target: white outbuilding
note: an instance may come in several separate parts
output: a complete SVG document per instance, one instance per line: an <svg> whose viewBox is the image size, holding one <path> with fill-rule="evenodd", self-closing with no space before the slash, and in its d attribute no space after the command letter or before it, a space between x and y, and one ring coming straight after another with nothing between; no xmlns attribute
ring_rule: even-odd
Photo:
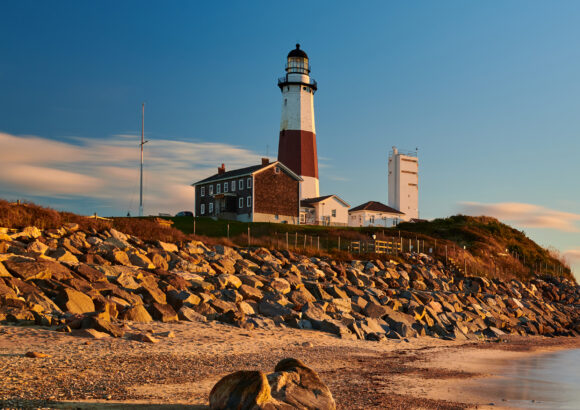
<svg viewBox="0 0 580 410"><path fill-rule="evenodd" d="M350 205L346 202L336 195L328 195L320 197L304 199L300 201L300 224L312 225L335 226L348 226L348 212Z"/></svg>
<svg viewBox="0 0 580 410"><path fill-rule="evenodd" d="M398 225L399 222L405 219L405 214L380 202L374 201L370 201L353 208L349 212L348 226L355 227L392 227Z"/></svg>

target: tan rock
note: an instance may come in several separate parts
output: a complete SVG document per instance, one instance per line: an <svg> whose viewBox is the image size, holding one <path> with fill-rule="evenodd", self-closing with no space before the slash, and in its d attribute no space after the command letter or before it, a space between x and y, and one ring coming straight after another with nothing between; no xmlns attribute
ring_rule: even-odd
<svg viewBox="0 0 580 410"><path fill-rule="evenodd" d="M30 252L37 253L42 255L46 253L48 251L49 247L44 243L37 239L37 240L34 241L28 244L27 248L26 248L28 252Z"/></svg>
<svg viewBox="0 0 580 410"><path fill-rule="evenodd" d="M1 261L0 264L0 277L12 277L12 276L6 269L2 263Z"/></svg>
<svg viewBox="0 0 580 410"><path fill-rule="evenodd" d="M160 248L164 250L164 251L177 253L178 252L178 248L177 245L171 243L161 242L163 241L158 241L157 244Z"/></svg>
<svg viewBox="0 0 580 410"><path fill-rule="evenodd" d="M39 352L31 351L30 351L26 353L25 356L31 358L48 358L52 357L51 355Z"/></svg>
<svg viewBox="0 0 580 410"><path fill-rule="evenodd" d="M153 320L151 316L148 312L143 305L138 305L129 308L123 311L120 315L120 319L125 320L142 323L148 323Z"/></svg>
<svg viewBox="0 0 580 410"><path fill-rule="evenodd" d="M160 341L151 335L146 333L142 333L144 334L134 334L129 336L129 339L146 343L157 343Z"/></svg>
<svg viewBox="0 0 580 410"><path fill-rule="evenodd" d="M62 310L67 312L81 314L95 311L95 307L93 302L91 298L85 294L71 288L64 288L61 292L56 301L58 305Z"/></svg>
<svg viewBox="0 0 580 410"><path fill-rule="evenodd" d="M5 261L4 263L7 269L15 274L24 280L41 279L49 279L53 278L59 280L73 279L73 277L68 269L59 263L48 261L23 261L19 262L13 261Z"/></svg>
<svg viewBox="0 0 580 410"><path fill-rule="evenodd" d="M290 283L286 280L282 278L277 278L270 282L270 287L278 292L282 294L287 294L291 291L291 287Z"/></svg>
<svg viewBox="0 0 580 410"><path fill-rule="evenodd" d="M77 257L67 250L63 248L59 248L55 251L50 253L50 256L56 260L60 262L77 263L79 262L77 258Z"/></svg>
<svg viewBox="0 0 580 410"><path fill-rule="evenodd" d="M84 337L93 339L97 339L110 338L111 336L107 333L98 331L98 330L93 329L89 328L90 329L79 329L72 332L75 336Z"/></svg>
<svg viewBox="0 0 580 410"><path fill-rule="evenodd" d="M30 238L37 238L43 235L42 234L42 233L37 227L31 226L24 228L18 236L22 236Z"/></svg>
<svg viewBox="0 0 580 410"><path fill-rule="evenodd" d="M300 360L290 358L281 360L275 367L275 372L267 376L270 385L272 398L281 402L300 409L319 409L332 410L336 409L336 405L332 395L328 388L322 381L316 372L303 364Z"/></svg>
<svg viewBox="0 0 580 410"><path fill-rule="evenodd" d="M131 252L129 255L129 259L131 264L138 267L146 269L155 269L156 265L146 256L139 253Z"/></svg>
<svg viewBox="0 0 580 410"><path fill-rule="evenodd" d="M209 397L210 405L210 409L250 409L257 408L271 401L270 386L264 373L260 371L239 371L221 378L212 389Z"/></svg>
<svg viewBox="0 0 580 410"><path fill-rule="evenodd" d="M181 320L193 322L205 322L207 321L206 317L192 309L192 308L185 306L184 306L179 310L178 314L178 318Z"/></svg>
<svg viewBox="0 0 580 410"><path fill-rule="evenodd" d="M149 311L154 319L163 322L167 322L178 321L178 316L174 309L170 305L166 304L154 303L149 306Z"/></svg>

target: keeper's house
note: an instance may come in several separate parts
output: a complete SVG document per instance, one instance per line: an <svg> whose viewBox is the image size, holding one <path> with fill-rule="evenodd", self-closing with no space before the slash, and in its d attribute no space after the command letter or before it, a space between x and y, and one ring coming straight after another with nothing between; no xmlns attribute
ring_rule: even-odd
<svg viewBox="0 0 580 410"><path fill-rule="evenodd" d="M218 173L210 177L192 184L195 190L195 216L234 220L245 222L271 222L295 224L299 224L300 206L299 194L301 178L279 161L271 163L264 157L261 164L226 172L224 163L218 169Z"/></svg>

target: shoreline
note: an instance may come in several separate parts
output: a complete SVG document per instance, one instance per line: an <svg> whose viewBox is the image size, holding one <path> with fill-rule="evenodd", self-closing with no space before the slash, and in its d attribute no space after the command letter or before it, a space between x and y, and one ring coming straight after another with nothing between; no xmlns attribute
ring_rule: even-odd
<svg viewBox="0 0 580 410"><path fill-rule="evenodd" d="M39 327L0 326L0 355L3 359L0 367L0 404L4 407L92 408L175 408L206 409L209 391L220 378L236 370L249 369L270 370L277 361L285 357L298 357L319 373L334 395L338 408L354 409L405 408L450 409L473 408L493 402L468 393L469 386L497 373L489 359L510 360L563 349L580 348L580 338L503 337L500 342L464 342L425 338L380 342L341 339L321 332L286 328L262 329L248 331L220 323L154 323L147 324L129 323L126 332L148 332L159 339L159 343L152 344L117 338L90 339L57 332ZM48 354L49 358L27 359L23 354L32 350ZM160 336L165 332L171 332L170 337ZM503 404L495 402L494 409Z"/></svg>

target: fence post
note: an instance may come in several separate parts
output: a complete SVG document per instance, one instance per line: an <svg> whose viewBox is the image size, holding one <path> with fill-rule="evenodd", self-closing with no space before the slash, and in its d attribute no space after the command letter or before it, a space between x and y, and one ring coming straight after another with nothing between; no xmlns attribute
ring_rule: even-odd
<svg viewBox="0 0 580 410"><path fill-rule="evenodd" d="M304 236L304 244L303 248L305 249L306 247L307 237L305 233Z"/></svg>
<svg viewBox="0 0 580 410"><path fill-rule="evenodd" d="M340 236L338 236L338 251L340 251Z"/></svg>
<svg viewBox="0 0 580 410"><path fill-rule="evenodd" d="M230 226L231 225L227 224L227 237L229 241L230 235Z"/></svg>
<svg viewBox="0 0 580 410"><path fill-rule="evenodd" d="M321 250L320 249L320 239L318 235L317 237L317 251Z"/></svg>
<svg viewBox="0 0 580 410"><path fill-rule="evenodd" d="M297 249L297 244L298 234L299 233L295 232L295 244L294 248Z"/></svg>
<svg viewBox="0 0 580 410"><path fill-rule="evenodd" d="M289 239L288 232L286 232L286 247L287 251L289 247Z"/></svg>
<svg viewBox="0 0 580 410"><path fill-rule="evenodd" d="M193 234L196 235L196 219L194 215L193 220Z"/></svg>

